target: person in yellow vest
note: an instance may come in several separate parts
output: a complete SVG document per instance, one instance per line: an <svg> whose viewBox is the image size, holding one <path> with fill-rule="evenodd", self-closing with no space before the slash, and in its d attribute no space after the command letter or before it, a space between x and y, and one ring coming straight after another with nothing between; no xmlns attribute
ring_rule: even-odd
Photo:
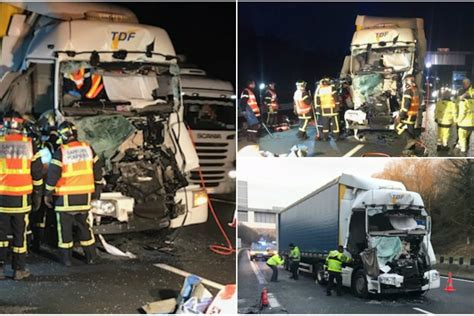
<svg viewBox="0 0 474 316"><path fill-rule="evenodd" d="M290 277L291 278L295 280L298 280L298 272L299 266L301 259L301 253L299 247L294 245L293 243L290 243L289 248L290 246L290 252L289 256L290 262L290 270L292 274Z"/></svg>
<svg viewBox="0 0 474 316"><path fill-rule="evenodd" d="M264 103L267 109L267 125L270 127L274 127L277 125L277 121L278 109L279 107L277 95L275 89L275 84L276 83L273 82L269 83L265 92L264 99Z"/></svg>
<svg viewBox="0 0 474 316"><path fill-rule="evenodd" d="M40 154L31 138L26 135L24 129L24 119L16 112L12 112L3 117L3 125L4 133L0 138L0 161L1 165L0 172L0 280L6 278L4 271L4 264L6 260L9 243L7 236L11 231L13 237L12 248L12 256L13 280L19 280L29 277L30 273L26 268L27 240L26 234L29 221L29 213L38 209L41 203L43 181L42 176L42 166Z"/></svg>
<svg viewBox="0 0 474 316"><path fill-rule="evenodd" d="M455 102L451 100L451 91L445 90L442 94L440 100L436 103L435 112L435 121L438 126L437 149L439 151L445 150L449 150L448 146L448 142L450 135L450 131L457 117L457 106Z"/></svg>
<svg viewBox="0 0 474 316"><path fill-rule="evenodd" d="M278 282L278 266L282 266L284 263L284 261L282 257L277 253L271 257L266 261L267 266L269 266L272 270L272 276L270 281L273 282Z"/></svg>
<svg viewBox="0 0 474 316"><path fill-rule="evenodd" d="M296 90L293 97L294 103L294 112L298 115L299 121L299 128L297 136L299 139L304 140L308 138L306 131L310 120L312 119L311 112L311 103L312 103L310 95L306 88L307 83L302 80L296 81Z"/></svg>
<svg viewBox="0 0 474 316"><path fill-rule="evenodd" d="M403 94L400 111L399 112L399 122L396 127L396 131L398 135L403 135L406 141L404 149L403 154L408 155L412 155L412 150L415 145L417 141L416 136L415 125L417 121L418 114L420 107L420 94L413 75L407 75L404 80L405 86L405 90Z"/></svg>
<svg viewBox="0 0 474 316"><path fill-rule="evenodd" d="M255 80L249 80L246 87L242 91L240 98L239 107L247 123L247 140L253 142L257 142L258 133L260 126L260 119L261 115L260 108L258 104L257 99L254 92L256 85Z"/></svg>
<svg viewBox="0 0 474 316"><path fill-rule="evenodd" d="M338 296L342 295L341 291L342 287L342 265L351 261L351 259L345 256L343 252L344 252L344 248L342 245L338 245L338 250L334 250L330 251L326 259L326 263L327 269L329 273L329 278L327 288L327 296L331 296L331 292L334 285L334 280L336 280L337 286L336 292Z"/></svg>
<svg viewBox="0 0 474 316"><path fill-rule="evenodd" d="M460 150L462 156L466 156L469 149L470 139L472 132L474 128L474 89L471 84L468 78L468 86L463 94L459 98L459 104L458 115L456 121L458 128L458 142L456 148Z"/></svg>
<svg viewBox="0 0 474 316"><path fill-rule="evenodd" d="M45 204L50 208L54 207L56 214L58 237L58 246L60 250L62 263L67 266L71 266L72 249L74 244L73 235L73 227L77 226L80 245L83 247L87 263L92 263L95 256L95 239L92 230L92 224L89 220L89 211L91 207L91 200L100 198L100 194L102 174L102 165L99 158L88 143L77 141L77 133L73 124L65 120L58 127L58 132L63 143L54 154L48 169L48 173L46 181Z"/></svg>
<svg viewBox="0 0 474 316"><path fill-rule="evenodd" d="M329 138L329 133L331 132L334 139L336 142L339 138L340 131L339 124L339 103L335 87L331 84L331 80L329 78L325 78L320 81L315 93L315 103L316 113L321 115L322 130L323 140L328 142Z"/></svg>

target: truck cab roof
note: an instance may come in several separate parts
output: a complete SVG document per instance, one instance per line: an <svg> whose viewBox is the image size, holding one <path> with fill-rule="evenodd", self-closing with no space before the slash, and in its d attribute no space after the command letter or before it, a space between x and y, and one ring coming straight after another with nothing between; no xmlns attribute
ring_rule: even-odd
<svg viewBox="0 0 474 316"><path fill-rule="evenodd" d="M373 205L378 206L382 205L390 207L395 207L406 208L423 209L424 205L423 201L419 193L410 191L405 191L385 189L373 189L362 193L356 198L353 204L353 209L363 209L367 206Z"/></svg>
<svg viewBox="0 0 474 316"><path fill-rule="evenodd" d="M230 82L213 78L207 77L206 72L200 69L196 68L181 68L181 83L182 89L185 95L206 97L215 98L229 98L236 94L233 87Z"/></svg>
<svg viewBox="0 0 474 316"><path fill-rule="evenodd" d="M104 21L88 20L71 20L48 25L39 29L27 49L26 60L51 60L56 58L60 60L89 60L92 51L98 51L100 55L100 61L108 61L172 63L177 62L171 56L175 57L175 50L167 33L164 29L152 26L130 23L112 23ZM112 53L120 50L129 51L123 59L114 58Z"/></svg>

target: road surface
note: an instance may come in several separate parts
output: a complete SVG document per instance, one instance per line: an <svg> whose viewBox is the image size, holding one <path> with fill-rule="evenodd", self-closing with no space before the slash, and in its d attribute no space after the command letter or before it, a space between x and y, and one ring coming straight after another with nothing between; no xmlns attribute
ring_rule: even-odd
<svg viewBox="0 0 474 316"><path fill-rule="evenodd" d="M73 258L73 267L67 268L56 262L55 254L45 250L42 254L32 254L28 256L27 265L34 276L22 281L5 280L0 282L0 313L82 313L137 313L139 308L147 303L177 296L184 281L184 277L159 268L153 265L161 262L222 284L235 283L235 256L220 256L209 251L208 246L212 244L223 244L224 241L217 229L215 222L209 213L209 220L204 224L185 227L178 233L174 242L174 249L169 251L157 251L152 248L168 246L163 242L171 237L165 232L147 232L105 236L108 242L124 251L130 251L139 257L133 260L117 258L100 251L100 258L96 265L86 265L78 258ZM215 202L214 206L231 239L235 244L235 230L226 224L232 220L235 207L234 203ZM234 195L230 194L221 198L234 200ZM210 292L216 293L217 289L209 288ZM11 275L11 269L6 274Z"/></svg>
<svg viewBox="0 0 474 316"><path fill-rule="evenodd" d="M374 153L394 157L402 156L405 143L402 137L398 136L394 131L365 133L365 137L364 141L357 140L352 136L337 141L331 140L327 142L319 141L315 141L316 130L312 122L307 131L308 139L304 141L299 140L296 136L298 130L298 126L293 126L290 130L282 132L275 132L271 137L263 128L261 131L261 136L258 142L260 150L267 151L280 155L289 153L291 148L296 145L301 145L307 147L309 157L354 157L369 156ZM426 148L426 155L422 147L419 148L418 154L433 157L453 157L457 155L454 151L444 152L437 152L436 147L437 131L437 127L434 121L434 104L430 104L426 113L426 117L423 126L428 127L422 133L420 139ZM456 142L456 130L452 128L451 136L449 141L449 145L452 149ZM244 137L239 137L239 149L251 144ZM468 154L470 157L474 155L473 147L474 141L471 141L471 149Z"/></svg>
<svg viewBox="0 0 474 316"><path fill-rule="evenodd" d="M420 298L413 298L407 295L388 295L372 297L367 300L354 297L347 288L343 291L343 297L334 296L326 297L325 288L315 283L312 277L307 274L301 274L298 281L289 279L289 271L279 270L279 283L270 283L271 272L264 262L250 262L247 250L242 250L239 254L238 282L239 286L239 313L258 313L258 308L261 290L266 287L269 294L269 302L272 307L263 309L260 313L283 313L300 314L313 313L342 314L346 313L379 314L404 314L419 313L426 314L471 313L474 309L474 301L471 296L474 291L474 281L455 279L453 284L457 292L447 293L441 289L431 290L424 296ZM445 285L447 278L442 278L442 289Z"/></svg>

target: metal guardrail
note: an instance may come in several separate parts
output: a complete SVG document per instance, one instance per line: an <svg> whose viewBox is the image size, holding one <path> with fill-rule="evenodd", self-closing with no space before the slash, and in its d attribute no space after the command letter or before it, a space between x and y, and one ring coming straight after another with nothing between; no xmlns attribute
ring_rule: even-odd
<svg viewBox="0 0 474 316"><path fill-rule="evenodd" d="M474 266L474 257L463 257L461 256L457 257L441 255L436 255L437 263L438 264L461 265L459 266Z"/></svg>

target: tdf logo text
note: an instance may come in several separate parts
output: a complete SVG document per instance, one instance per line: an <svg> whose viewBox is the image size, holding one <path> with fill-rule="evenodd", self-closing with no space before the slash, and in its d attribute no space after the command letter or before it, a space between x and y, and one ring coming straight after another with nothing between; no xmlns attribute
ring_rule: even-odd
<svg viewBox="0 0 474 316"><path fill-rule="evenodd" d="M136 31L121 32L117 31L111 31L112 39L112 49L118 49L119 42L128 42L136 37L137 34Z"/></svg>

